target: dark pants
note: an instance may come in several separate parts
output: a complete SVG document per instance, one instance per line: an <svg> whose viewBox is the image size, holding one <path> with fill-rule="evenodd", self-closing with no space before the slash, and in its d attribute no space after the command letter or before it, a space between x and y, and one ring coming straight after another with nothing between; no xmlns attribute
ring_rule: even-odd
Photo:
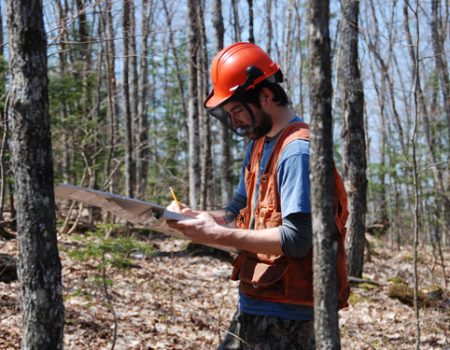
<svg viewBox="0 0 450 350"><path fill-rule="evenodd" d="M315 347L313 321L307 321L287 320L271 316L264 316L252 315L243 313L238 310L235 314L223 342L219 345L218 350L313 350Z"/></svg>

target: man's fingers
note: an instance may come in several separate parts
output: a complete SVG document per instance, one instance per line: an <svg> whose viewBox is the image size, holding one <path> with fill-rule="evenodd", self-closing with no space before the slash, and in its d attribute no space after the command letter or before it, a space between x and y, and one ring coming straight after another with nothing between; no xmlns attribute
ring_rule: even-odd
<svg viewBox="0 0 450 350"><path fill-rule="evenodd" d="M180 229L192 227L196 225L197 225L200 220L196 219L192 218L194 219L176 221L170 220L167 221L168 225L173 228L178 228Z"/></svg>

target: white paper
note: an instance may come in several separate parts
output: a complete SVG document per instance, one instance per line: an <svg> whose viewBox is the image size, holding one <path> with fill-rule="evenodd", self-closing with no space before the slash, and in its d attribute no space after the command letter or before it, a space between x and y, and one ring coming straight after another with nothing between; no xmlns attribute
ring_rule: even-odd
<svg viewBox="0 0 450 350"><path fill-rule="evenodd" d="M193 219L189 217L169 210L164 207L153 203L101 191L81 187L68 184L62 184L55 187L55 196L61 199L77 201L91 206L95 206L104 209L121 218L126 220L131 223L142 225L147 228L155 231L160 232L179 238L188 239L182 233L168 226L166 220L172 220L176 221ZM215 245L212 247L228 251L235 251L231 248Z"/></svg>

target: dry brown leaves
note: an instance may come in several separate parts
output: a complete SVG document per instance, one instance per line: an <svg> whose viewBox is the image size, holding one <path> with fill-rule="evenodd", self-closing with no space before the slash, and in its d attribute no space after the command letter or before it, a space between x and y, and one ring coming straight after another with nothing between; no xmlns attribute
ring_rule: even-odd
<svg viewBox="0 0 450 350"><path fill-rule="evenodd" d="M118 323L116 349L215 349L224 333L235 310L237 298L237 284L227 279L231 269L230 263L213 258L191 256L182 252L183 241L168 239L159 239L157 243L160 250L159 254L151 258L135 259L139 268L119 269L109 269L107 273L114 283L110 290ZM365 264L365 276L383 285L371 288L366 285L353 288L352 305L340 313L342 349L414 349L416 328L413 308L387 297L388 279L397 276L412 284L412 271L411 254L408 250L392 251L383 247L378 241L372 261ZM98 273L95 261L76 261L68 258L67 251L80 243L74 243L69 236L60 237L61 255L65 293L65 349L111 349L114 324L112 315L101 286L94 282L94 276ZM20 349L19 283L6 284L0 283L0 349ZM450 308L421 309L422 349L450 349ZM442 284L442 270L436 266L432 274L433 256L428 249L420 248L420 285ZM16 254L16 242L0 242L0 250L5 253ZM450 253L447 251L445 259L447 263L446 272L450 273Z"/></svg>

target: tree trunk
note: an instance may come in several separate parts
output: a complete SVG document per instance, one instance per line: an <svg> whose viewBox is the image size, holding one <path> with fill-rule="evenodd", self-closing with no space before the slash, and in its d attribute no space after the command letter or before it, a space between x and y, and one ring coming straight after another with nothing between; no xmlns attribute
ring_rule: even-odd
<svg viewBox="0 0 450 350"><path fill-rule="evenodd" d="M169 31L169 40L170 48L174 57L174 61L176 73L178 88L178 92L180 96L180 100L183 116L187 121L188 110L185 101L185 97L182 74L180 66L180 61L175 44L173 28L172 27L172 19L173 15L169 13L169 10L167 6L167 2L163 1L163 7L166 17L168 27ZM187 127L185 124L186 129L187 131Z"/></svg>
<svg viewBox="0 0 450 350"><path fill-rule="evenodd" d="M199 45L198 41L199 37L197 21L198 21L197 12L196 8L199 6L198 0L188 0L189 14L189 93L188 116L188 126L189 132L188 136L189 169L189 204L192 208L196 208L198 204L198 194L200 189L199 172L199 128L198 97L197 92L198 84L197 77L198 57L197 52Z"/></svg>
<svg viewBox="0 0 450 350"><path fill-rule="evenodd" d="M444 111L446 115L447 123L447 129L448 139L450 139L450 86L448 66L448 55L445 50L445 35L446 31L443 27L441 19L439 18L438 11L441 5L441 0L431 0L432 13L431 24L432 34L432 38L436 67L438 71L444 106ZM444 220L442 227L444 228L443 237L444 244L447 240L449 235L450 214L448 209L449 201L449 197L445 194L449 193L450 181L447 180L441 193L443 197L443 206L444 210L443 214ZM450 154L447 152L447 178L449 177L450 169ZM448 23L448 17L445 23L446 27Z"/></svg>
<svg viewBox="0 0 450 350"><path fill-rule="evenodd" d="M272 42L273 33L272 20L272 0L266 0L265 7L265 21L267 28L267 53L270 57L271 56Z"/></svg>
<svg viewBox="0 0 450 350"><path fill-rule="evenodd" d="M133 187L132 192L135 197L139 195L138 175L141 171L141 160L139 155L140 151L140 142L139 140L141 132L140 127L140 121L138 115L138 109L140 86L139 88L137 51L136 42L136 31L135 0L129 0L129 20L128 41L129 47L128 52L129 60L128 58L129 68L129 88L130 110L132 141L132 167L133 173L131 177Z"/></svg>
<svg viewBox="0 0 450 350"><path fill-rule="evenodd" d="M60 74L63 78L68 74L67 70L68 60L67 54L68 48L67 42L69 42L67 35L67 28L64 21L66 20L68 14L67 11L67 2L64 7L61 2L57 2L58 14L58 20L60 44L59 57L59 64ZM71 183L72 178L71 173L72 171L70 158L73 151L70 140L70 130L63 130L63 156L62 154L63 161L63 165L62 169L64 182ZM68 120L69 116L69 110L65 90L63 96L60 102L62 105L62 119L64 122Z"/></svg>
<svg viewBox="0 0 450 350"><path fill-rule="evenodd" d="M123 87L125 111L125 188L126 196L133 197L134 183L134 175L133 142L132 125L133 125L131 108L129 78L129 50L130 46L129 42L130 34L130 0L123 0L122 15L123 41L124 52L123 65Z"/></svg>
<svg viewBox="0 0 450 350"><path fill-rule="evenodd" d="M289 96L293 96L293 81L291 72L291 68L293 64L292 53L293 39L294 25L293 27L294 13L294 4L293 0L289 0L286 10L287 14L286 15L286 24L283 28L283 63L284 81L285 89L288 95Z"/></svg>
<svg viewBox="0 0 450 350"><path fill-rule="evenodd" d="M5 105L4 101L6 101L6 75L3 69L0 69L0 121L1 135L2 133L0 144L0 220L4 221L3 220L4 205L5 201L6 185L7 164L6 153L6 148L8 144L9 132L9 122L7 116L7 114L4 109ZM4 27L0 26L0 63L2 66L5 59L4 54L4 45L3 28ZM1 6L0 7L0 23L3 23L3 16Z"/></svg>
<svg viewBox="0 0 450 350"><path fill-rule="evenodd" d="M379 144L380 150L380 163L378 171L379 190L377 198L372 198L373 206L377 208L378 215L375 219L375 221L379 221L384 227L389 227L390 223L390 220L388 215L386 173L387 143L386 118L385 106L386 98L386 84L385 80L379 81L372 63L370 63L370 67L373 85L377 96L377 100L379 108L379 120L381 139ZM390 234L391 248L393 247L393 235ZM377 86L381 83L381 87ZM376 196L373 193L372 197ZM391 229L389 233L392 233Z"/></svg>
<svg viewBox="0 0 450 350"><path fill-rule="evenodd" d="M229 129L220 122L219 129L219 142L220 152L219 156L221 187L221 205L224 207L231 202L233 193L232 182L232 171L231 140L232 136ZM216 41L216 51L219 52L224 46L224 31L225 33L222 11L222 0L214 0L213 9L214 7L213 26L215 31Z"/></svg>
<svg viewBox="0 0 450 350"><path fill-rule="evenodd" d="M255 43L254 34L254 24L253 5L253 0L247 0L248 5L249 17L249 39L248 39L250 43Z"/></svg>
<svg viewBox="0 0 450 350"><path fill-rule="evenodd" d="M139 96L138 123L139 127L138 136L137 167L136 171L137 175L137 194L138 198L144 199L146 194L149 163L149 133L148 108L148 92L149 88L147 55L148 57L148 41L150 30L151 22L151 11L153 7L153 1L143 0L142 7L142 21L141 26L143 31L141 44L142 50L140 62L140 70L139 81L140 91L135 91Z"/></svg>
<svg viewBox="0 0 450 350"><path fill-rule="evenodd" d="M441 0L432 0L431 3L432 15L431 19L432 39L435 61L439 76L444 104L444 110L446 114L447 122L447 129L449 140L450 138L450 86L448 66L447 64L448 60L448 52L447 54L444 47L445 31L441 30L442 24L438 14L438 10L441 5Z"/></svg>
<svg viewBox="0 0 450 350"><path fill-rule="evenodd" d="M341 4L342 17L341 22L341 43L339 71L342 93L342 110L344 114L344 154L346 187L349 198L349 221L347 235L348 274L361 279L363 270L365 237L366 197L367 182L366 173L367 164L366 159L366 149L364 123L364 96L358 61L358 34L359 0L343 0Z"/></svg>
<svg viewBox="0 0 450 350"><path fill-rule="evenodd" d="M233 19L234 37L234 42L240 42L241 40L241 30L239 16L238 1L236 0L231 0L231 7L233 15Z"/></svg>
<svg viewBox="0 0 450 350"><path fill-rule="evenodd" d="M214 181L211 148L211 136L210 119L203 107L203 102L208 94L208 70L207 45L204 18L204 10L201 1L197 7L197 20L199 39L199 45L197 53L197 79L198 87L197 92L198 96L199 130L200 154L200 209L204 210L208 209L212 209L212 205L214 201Z"/></svg>
<svg viewBox="0 0 450 350"><path fill-rule="evenodd" d="M84 0L76 0L77 10L78 29L79 55L80 65L82 65L81 78L82 76L82 96L80 100L80 106L79 111L82 121L86 126L87 132L91 135L87 138L87 142L82 143L81 150L85 163L85 165L88 170L87 182L89 188L97 188L97 175L96 156L98 147L97 138L97 124L94 117L95 111L93 91L95 91L94 82L91 78L93 70L92 53L92 35L90 31L95 26L89 21L95 22L95 10L93 18L87 18L86 12L87 2ZM93 209L89 208L89 221L92 222L93 213Z"/></svg>
<svg viewBox="0 0 450 350"><path fill-rule="evenodd" d="M62 297L61 266L57 244L51 139L48 94L47 61L46 38L43 17L42 1L15 0L7 2L11 79L11 109L14 158L14 167L18 214L17 221L19 253L19 272L22 294L22 349L63 349L64 309Z"/></svg>
<svg viewBox="0 0 450 350"><path fill-rule="evenodd" d="M112 164L113 159L115 159L117 153L116 145L120 143L118 120L119 110L117 99L117 89L115 73L115 53L114 32L112 12L112 5L111 0L105 1L104 22L106 37L107 39L104 44L105 45L107 73L106 79L107 81L107 105L108 127L106 131L107 137L107 156L105 162L105 179L103 187L111 192L115 192L116 181L114 181L117 176L112 173L114 170Z"/></svg>
<svg viewBox="0 0 450 350"><path fill-rule="evenodd" d="M334 219L335 215L334 202L334 178L329 175L333 173L333 154L331 101L332 95L329 26L329 2L310 0L308 9L309 23L309 49L310 53L309 62L310 71L309 76L311 116L311 191L313 228L314 272L314 319L316 343L316 349L340 349L340 341L338 321L337 284L337 237L338 233Z"/></svg>

